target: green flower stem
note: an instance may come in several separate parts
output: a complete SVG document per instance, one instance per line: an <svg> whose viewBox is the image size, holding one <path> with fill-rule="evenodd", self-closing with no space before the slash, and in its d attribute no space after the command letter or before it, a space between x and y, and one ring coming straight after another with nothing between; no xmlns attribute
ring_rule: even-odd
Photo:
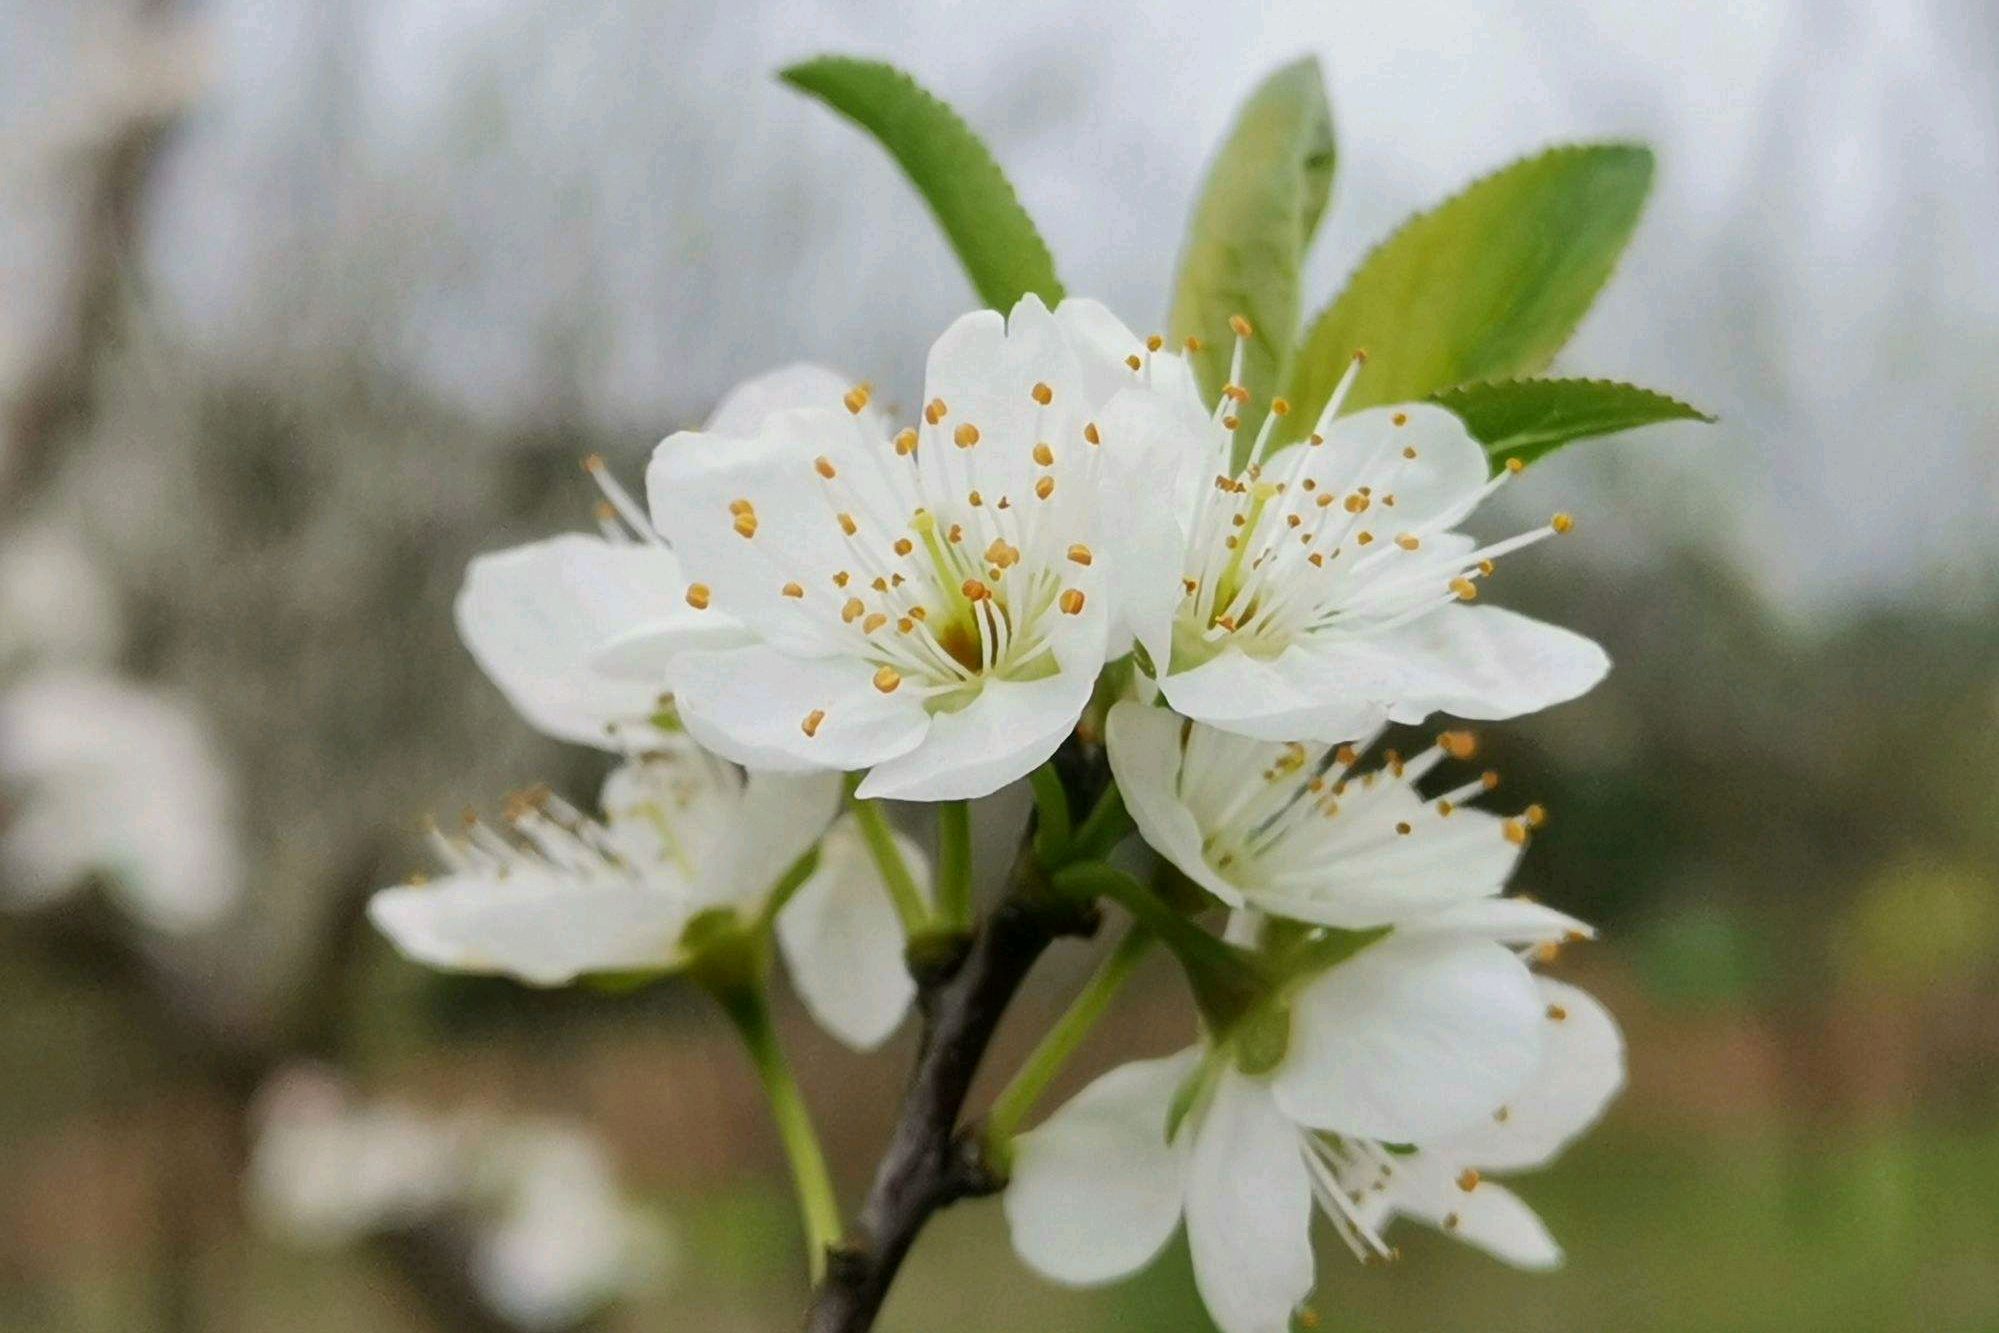
<svg viewBox="0 0 1999 1333"><path fill-rule="evenodd" d="M1072 829L1071 813L1065 788L1052 763L1041 764L1029 776L1038 817L1035 839L1035 853L1044 866L1060 865L1067 859Z"/></svg>
<svg viewBox="0 0 1999 1333"><path fill-rule="evenodd" d="M970 803L961 800L941 802L938 806L938 887L937 894L939 914L946 925L960 930L969 929L973 917L972 889Z"/></svg>
<svg viewBox="0 0 1999 1333"><path fill-rule="evenodd" d="M714 986L711 992L738 1030L764 1088L792 1174L805 1233L811 1279L815 1284L823 1277L829 1249L840 1240L842 1225L838 1201L810 1113L777 1039L764 989L759 982Z"/></svg>
<svg viewBox="0 0 1999 1333"><path fill-rule="evenodd" d="M1117 786L1113 783L1106 788L1081 826L1076 830L1072 842L1072 855L1077 859L1101 859L1116 847L1134 827Z"/></svg>
<svg viewBox="0 0 1999 1333"><path fill-rule="evenodd" d="M923 895L895 843L891 830L878 802L851 798L850 804L863 837L891 898L907 938L913 939L930 930L930 912Z"/></svg>
<svg viewBox="0 0 1999 1333"><path fill-rule="evenodd" d="M1128 873L1101 862L1077 862L1058 871L1052 881L1059 892L1078 898L1106 897L1119 904L1173 952L1187 974L1196 1001L1217 1037L1224 1036L1269 996L1274 983L1254 956L1221 940L1160 900L1152 891Z"/></svg>
<svg viewBox="0 0 1999 1333"><path fill-rule="evenodd" d="M1156 938L1141 926L1131 927L997 1097L987 1117L984 1138L988 1161L1003 1174L1010 1166L1011 1142L1021 1123L1100 1019Z"/></svg>

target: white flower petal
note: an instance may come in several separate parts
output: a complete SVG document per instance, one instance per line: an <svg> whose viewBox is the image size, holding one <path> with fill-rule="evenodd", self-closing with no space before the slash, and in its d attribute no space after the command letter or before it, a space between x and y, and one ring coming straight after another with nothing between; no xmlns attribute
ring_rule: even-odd
<svg viewBox="0 0 1999 1333"><path fill-rule="evenodd" d="M1441 1151L1486 1171L1530 1170L1545 1164L1596 1122L1623 1085L1625 1065L1623 1039L1613 1018L1595 998L1575 987L1546 977L1535 978L1546 1008L1542 1060L1525 1085L1506 1103L1503 1111L1437 1144Z"/></svg>
<svg viewBox="0 0 1999 1333"><path fill-rule="evenodd" d="M1184 1131L1169 1145L1165 1126L1173 1097L1195 1067L1200 1052L1191 1049L1166 1058L1128 1063L1098 1078L1038 1127L1015 1140L1012 1179L1001 1200L1016 1250L1026 1264L1050 1279L1074 1285L1102 1284L1142 1268L1165 1246L1180 1219L1190 1134Z"/></svg>
<svg viewBox="0 0 1999 1333"><path fill-rule="evenodd" d="M1455 415L1433 404L1413 403L1371 408L1341 416L1328 427L1325 444L1311 452L1305 475L1315 478L1316 485L1336 494L1351 492L1360 485L1372 483L1375 490L1393 492L1396 523L1412 528L1472 504L1489 476L1490 464L1484 450ZM1402 454L1413 448L1414 459Z"/></svg>
<svg viewBox="0 0 1999 1333"><path fill-rule="evenodd" d="M407 959L440 969L508 975L537 986L561 985L589 973L631 971L667 966L674 961L688 912L680 899L623 874L578 876L529 865L514 865L506 875L475 873L454 875L426 885L394 887L377 892L369 902L369 917Z"/></svg>
<svg viewBox="0 0 1999 1333"><path fill-rule="evenodd" d="M1385 1196L1375 1196L1383 1219L1396 1213L1408 1215L1482 1249L1513 1266L1531 1270L1547 1270L1561 1265L1562 1251L1534 1211L1505 1186L1478 1179L1468 1191L1462 1183L1476 1179L1464 1176L1456 1159L1426 1150L1398 1159Z"/></svg>
<svg viewBox="0 0 1999 1333"><path fill-rule="evenodd" d="M1149 353L1142 339L1099 301L1069 296L1058 305L1053 316L1076 353L1083 370L1085 395L1093 411L1136 382L1174 403L1183 404L1206 414L1192 370L1184 358L1173 352ZM1136 355L1150 364L1142 378L1134 378L1126 358Z"/></svg>
<svg viewBox="0 0 1999 1333"><path fill-rule="evenodd" d="M798 658L760 644L722 652L685 654L674 663L673 682L683 724L702 746L750 768L780 770L833 769L851 771L872 767L909 751L921 742L933 723L919 701L906 695L884 695L874 685L870 668L858 658ZM804 726L814 713L821 714L809 735Z"/></svg>
<svg viewBox="0 0 1999 1333"><path fill-rule="evenodd" d="M1596 643L1571 631L1498 607L1447 606L1404 627L1339 646L1322 657L1328 668L1365 682L1372 698L1391 703L1393 720L1417 723L1434 711L1472 719L1502 719L1526 714L1579 697L1600 682L1609 669L1609 659Z"/></svg>
<svg viewBox="0 0 1999 1333"><path fill-rule="evenodd" d="M842 780L837 773L788 773L751 770L747 775L723 853L700 868L695 895L703 905L734 904L747 911L759 910L771 888L819 840L838 813L842 799Z"/></svg>
<svg viewBox="0 0 1999 1333"><path fill-rule="evenodd" d="M911 508L879 469L882 447L841 407L779 412L763 420L753 435L681 431L657 446L647 472L648 503L655 526L675 546L689 579L708 588L711 609L738 617L766 643L800 654L819 655L843 650L848 641L838 633L837 607L846 594L833 580L842 571L865 577L837 517L842 511L893 523ZM822 457L836 475L837 492L818 469ZM739 526L746 511L754 522Z"/></svg>
<svg viewBox="0 0 1999 1333"><path fill-rule="evenodd" d="M1289 1052L1273 1078L1274 1095L1287 1114L1304 1125L1390 1142L1424 1142L1475 1124L1519 1090L1540 1059L1544 1007L1525 966L1508 949L1488 942L1444 936L1391 936L1326 971L1303 989L1294 1002Z"/></svg>
<svg viewBox="0 0 1999 1333"><path fill-rule="evenodd" d="M616 676L597 667L597 654L617 637L643 633L654 646L650 661L658 666L686 648L718 648L743 639L742 629L723 615L696 612L685 602L686 580L672 551L648 544L615 545L593 536L568 534L475 558L470 565L454 608L461 637L480 666L527 721L546 734L578 743L613 748L609 728L640 723L655 712L665 677Z"/></svg>
<svg viewBox="0 0 1999 1333"><path fill-rule="evenodd" d="M1274 658L1256 658L1230 647L1194 669L1168 674L1159 681L1162 692L1176 710L1193 719L1243 735L1267 741L1308 740L1339 743L1366 735L1387 719L1388 702L1343 688L1337 675L1327 671L1319 655L1293 645Z"/></svg>
<svg viewBox="0 0 1999 1333"><path fill-rule="evenodd" d="M1185 525L1194 510L1206 460L1217 447L1211 435L1221 430L1198 407L1141 387L1127 387L1108 403L1098 418L1104 515L1099 546L1122 635L1137 638L1156 663L1165 664L1171 656L1173 619L1184 595L1180 571L1188 536ZM1131 504L1133 496L1146 496L1145 503Z"/></svg>
<svg viewBox="0 0 1999 1333"><path fill-rule="evenodd" d="M1405 934L1428 933L1455 933L1475 936L1508 945L1522 946L1564 942L1574 938L1594 938L1596 931L1584 921L1524 898L1491 897L1434 911L1399 922L1398 929Z"/></svg>
<svg viewBox="0 0 1999 1333"><path fill-rule="evenodd" d="M1231 1072L1223 1076L1198 1127L1189 1166L1185 1209L1189 1243L1196 1281L1206 1307L1222 1333L1289 1333L1293 1311L1311 1292L1315 1275L1310 1235L1314 1199L1298 1129L1281 1113L1267 1086Z"/></svg>
<svg viewBox="0 0 1999 1333"><path fill-rule="evenodd" d="M1045 440L1064 450L1077 439L1087 407L1080 362L1050 312L1035 295L1024 296L1005 319L991 310L972 312L957 319L934 343L926 360L925 402L941 400L947 406L946 431L972 424L991 445L979 445L979 485L990 492L1025 499L1037 476L1030 452L1033 442ZM1047 384L1052 398L1042 407L1030 393L1036 384Z"/></svg>
<svg viewBox="0 0 1999 1333"><path fill-rule="evenodd" d="M1094 672L1066 670L1032 683L990 679L973 702L959 711L935 715L920 745L875 766L856 791L861 798L933 801L983 797L1030 772L1051 755L1072 730L1094 687Z"/></svg>
<svg viewBox="0 0 1999 1333"><path fill-rule="evenodd" d="M1132 701L1123 701L1113 707L1106 722L1106 740L1111 767L1127 809L1145 842L1184 873L1232 907L1244 905L1242 892L1209 865L1203 853L1203 830L1178 792L1184 761L1182 730L1187 724L1173 712ZM1254 771L1245 769L1243 780L1254 780Z"/></svg>
<svg viewBox="0 0 1999 1333"><path fill-rule="evenodd" d="M856 386L854 381L827 367L803 362L784 366L742 382L729 391L716 406L702 429L709 434L733 436L755 436L769 418L781 412L803 409L844 410L844 396ZM869 407L859 414L862 427L878 439L888 434L875 408Z"/></svg>
<svg viewBox="0 0 1999 1333"><path fill-rule="evenodd" d="M820 1024L848 1046L861 1050L875 1049L896 1029L914 996L914 985L904 964L904 933L874 860L850 817L839 821L821 842L819 866L777 916L775 931L795 988ZM898 834L896 846L927 899L930 884L929 863L921 849Z"/></svg>

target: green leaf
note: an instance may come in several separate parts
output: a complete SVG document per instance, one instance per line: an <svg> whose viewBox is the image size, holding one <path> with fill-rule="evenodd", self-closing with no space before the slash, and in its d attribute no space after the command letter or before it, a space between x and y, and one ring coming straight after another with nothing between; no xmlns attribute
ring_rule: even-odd
<svg viewBox="0 0 1999 1333"><path fill-rule="evenodd" d="M1484 445L1495 469L1515 458L1527 464L1572 441L1612 434L1652 423L1677 420L1713 421L1714 417L1665 394L1624 383L1597 379L1529 379L1464 385L1433 395L1433 400L1462 418L1471 434Z"/></svg>
<svg viewBox="0 0 1999 1333"><path fill-rule="evenodd" d="M1255 330L1245 350L1244 381L1268 395L1288 376L1302 313L1300 282L1305 255L1328 200L1336 159L1333 124L1317 59L1307 57L1276 70L1252 93L1215 158L1193 214L1177 281L1169 324L1176 343L1192 335L1205 345L1193 359L1201 387L1212 398L1227 380L1233 344L1227 328L1231 315L1246 315Z"/></svg>
<svg viewBox="0 0 1999 1333"><path fill-rule="evenodd" d="M1636 225L1653 173L1653 154L1641 145L1606 144L1562 147L1512 164L1405 224L1363 261L1346 288L1311 328L1289 382L1295 434L1310 428L1357 350L1369 358L1346 403L1346 409L1416 400L1466 382L1537 374L1570 336L1608 277Z"/></svg>
<svg viewBox="0 0 1999 1333"><path fill-rule="evenodd" d="M1002 171L980 139L951 108L893 65L830 55L791 66L779 74L785 82L821 100L871 133L902 167L936 216L983 302L1004 313L1024 294L1035 293L1052 308L1063 297L1051 254Z"/></svg>

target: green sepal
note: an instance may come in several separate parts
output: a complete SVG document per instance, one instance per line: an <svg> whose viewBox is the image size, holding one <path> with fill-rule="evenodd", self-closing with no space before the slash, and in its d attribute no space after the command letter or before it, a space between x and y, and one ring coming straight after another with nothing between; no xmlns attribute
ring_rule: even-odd
<svg viewBox="0 0 1999 1333"><path fill-rule="evenodd" d="M1288 1052L1291 1033L1291 1008L1283 1004L1264 1004L1239 1022L1233 1037L1232 1046L1236 1067L1245 1075L1256 1076L1269 1073L1279 1066Z"/></svg>

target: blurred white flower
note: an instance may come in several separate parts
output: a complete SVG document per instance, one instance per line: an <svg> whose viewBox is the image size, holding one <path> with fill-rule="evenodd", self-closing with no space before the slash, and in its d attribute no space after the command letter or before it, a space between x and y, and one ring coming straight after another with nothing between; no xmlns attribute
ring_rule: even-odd
<svg viewBox="0 0 1999 1333"><path fill-rule="evenodd" d="M1555 925L1587 934L1583 924L1528 902L1498 899L1541 812L1532 806L1518 818L1504 818L1467 806L1496 784L1496 775L1486 774L1429 800L1417 794L1417 784L1448 757L1469 758L1475 743L1469 732L1444 732L1433 746L1406 760L1392 756L1380 768L1357 773L1358 747L1257 741L1183 719L1167 710L1128 700L1112 708L1106 729L1109 758L1123 798L1142 836L1154 849L1225 904L1318 925L1358 930L1384 926L1448 925L1459 911L1518 915L1531 926Z"/></svg>
<svg viewBox="0 0 1999 1333"><path fill-rule="evenodd" d="M1271 453L1289 407L1274 399L1240 472L1231 462L1245 390L1231 383L1210 414L1153 411L1106 426L1109 443L1140 457L1172 462L1151 483L1165 501L1133 506L1128 521L1153 529L1136 541L1146 550L1172 553L1148 568L1153 578L1178 580L1145 602L1133 625L1169 702L1186 716L1259 739L1352 740L1387 721L1418 722L1438 710L1477 719L1508 718L1575 697L1601 680L1609 661L1594 642L1505 610L1465 606L1497 558L1570 527L1565 514L1532 531L1484 547L1453 529L1513 474L1505 469L1489 480L1486 454L1456 416L1430 404L1407 404L1336 415L1357 361L1304 442Z"/></svg>
<svg viewBox="0 0 1999 1333"><path fill-rule="evenodd" d="M100 666L111 662L123 638L118 607L111 587L75 537L53 522L34 522L13 527L0 542L0 673L23 671L37 665Z"/></svg>
<svg viewBox="0 0 1999 1333"><path fill-rule="evenodd" d="M92 875L102 875L123 906L145 924L164 931L183 932L214 923L234 905L244 884L235 799L229 775L209 739L188 709L163 696L99 674L47 669L0 692L0 883L0 890L16 908L35 908L78 888Z"/></svg>
<svg viewBox="0 0 1999 1333"><path fill-rule="evenodd" d="M381 890L371 901L368 915L405 956L443 969L505 974L535 985L561 985L590 974L672 970L690 960L689 926L723 917L734 927L761 929L777 891L790 892L777 913L777 940L807 1005L825 1026L852 1045L871 1046L884 1038L905 1011L911 994L901 957L903 932L873 861L845 821L828 833L842 798L837 775L748 773L684 743L618 767L605 784L600 823L544 791L523 796L509 809L512 837L475 821L459 839L433 834L433 845L449 872L440 879ZM785 881L824 834L826 844L802 882ZM920 851L905 843L900 850L921 882L926 876Z"/></svg>
<svg viewBox="0 0 1999 1333"><path fill-rule="evenodd" d="M1223 1333L1284 1333L1314 1284L1311 1219L1322 1211L1359 1256L1390 1255L1378 1231L1395 1211L1435 1219L1521 1263L1541 1254L1501 1189L1483 1186L1459 1164L1483 1157L1497 1164L1539 1164L1594 1118L1617 1084L1604 1075L1599 1010L1565 1006L1568 992L1529 977L1508 952L1475 934L1393 935L1329 970L1295 1001L1288 1053L1268 1077L1245 1073L1229 1055L1197 1048L1111 1070L1016 1144L1012 1180L1003 1201L1016 1248L1029 1265L1058 1282L1092 1284L1116 1280L1151 1261L1184 1216L1198 1289ZM1575 1042L1562 1027L1573 1011L1590 1025ZM1453 1199L1430 1188L1448 1167ZM1515 1149L1486 1142L1493 1131L1508 1136Z"/></svg>
<svg viewBox="0 0 1999 1333"><path fill-rule="evenodd" d="M1068 736L1105 659L1113 612L1096 550L1114 523L1102 504L1105 473L1094 416L1139 380L1105 350L1115 320L1092 302L1068 301L1055 313L1029 295L1006 318L987 310L959 318L930 349L921 422L890 439L869 411L866 387L766 416L753 428L679 433L659 445L647 477L653 519L687 566L690 603L736 617L756 638L747 647L680 655L670 668L683 722L706 745L752 766L869 771L861 796L944 800L982 796L1029 772Z"/></svg>
<svg viewBox="0 0 1999 1333"><path fill-rule="evenodd" d="M604 1146L576 1125L540 1118L509 1118L487 1113L433 1114L393 1102L362 1102L331 1071L296 1066L279 1074L260 1092L254 1116L258 1131L246 1184L250 1212L267 1230L298 1246L334 1248L384 1233L438 1223L472 1228L471 1278L490 1307L522 1329L566 1328L610 1301L656 1282L675 1259L672 1232L656 1214L626 1202Z"/></svg>

